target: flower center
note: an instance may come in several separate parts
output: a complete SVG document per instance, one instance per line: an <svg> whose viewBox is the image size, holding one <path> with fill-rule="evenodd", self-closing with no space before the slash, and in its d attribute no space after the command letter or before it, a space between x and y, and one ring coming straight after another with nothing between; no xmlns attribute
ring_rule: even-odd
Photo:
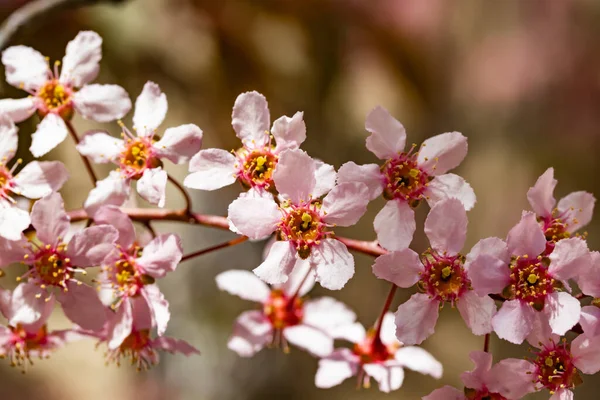
<svg viewBox="0 0 600 400"><path fill-rule="evenodd" d="M395 343L388 345L383 344L380 338L375 337L375 329L369 330L365 339L361 342L355 344L353 348L353 352L360 357L362 364L373 363L381 363L393 359L396 352L400 347L400 343Z"/></svg>
<svg viewBox="0 0 600 400"><path fill-rule="evenodd" d="M139 295L140 291L144 286L155 282L154 278L148 275L141 273L136 264L135 257L141 256L141 248L137 246L132 246L128 252L122 252L119 259L112 265L105 266L104 269L108 274L109 284L112 289L116 290L119 297L127 296L132 297Z"/></svg>
<svg viewBox="0 0 600 400"><path fill-rule="evenodd" d="M31 363L31 352L43 350L47 347L48 341L47 328L44 324L40 329L35 332L28 332L20 323L15 327L8 326L11 332L11 334L9 342L11 346L11 350L9 350L9 358L11 362L11 366L23 366L27 360Z"/></svg>
<svg viewBox="0 0 600 400"><path fill-rule="evenodd" d="M274 329L281 329L299 324L302 320L303 316L303 300L297 297L291 298L287 296L280 290L272 290L268 300L263 307L263 311L265 315L271 322Z"/></svg>
<svg viewBox="0 0 600 400"><path fill-rule="evenodd" d="M320 240L326 236L327 232L325 231L326 225L321 221L321 217L318 211L320 203L305 203L298 206L293 206L288 210L284 210L285 216L280 224L279 229L281 239L294 242L299 255L302 259L306 259L310 254L310 249L313 245L318 244Z"/></svg>
<svg viewBox="0 0 600 400"><path fill-rule="evenodd" d="M150 337L150 330L146 329L138 330L134 328L127 338L122 343L118 349L110 350L106 353L107 362L113 362L119 366L122 357L130 359L131 365L135 365L138 371L149 369L158 362L158 356L152 346L152 341Z"/></svg>
<svg viewBox="0 0 600 400"><path fill-rule="evenodd" d="M273 185L272 175L277 162L277 156L273 154L270 147L266 147L263 149L249 152L243 148L237 151L237 155L242 166L238 173L238 177L242 184L248 187L260 187L268 190Z"/></svg>
<svg viewBox="0 0 600 400"><path fill-rule="evenodd" d="M539 256L535 258L516 257L511 263L510 266L511 273L509 286L504 291L507 298L516 298L528 303L539 311L543 309L546 296L561 287L561 283L556 281L549 275L547 267L549 259Z"/></svg>
<svg viewBox="0 0 600 400"><path fill-rule="evenodd" d="M534 363L536 367L536 371L533 376L537 376L537 381L550 391L555 392L562 388L570 389L581 383L581 379L575 366L570 352L565 342L558 344L553 343L546 346L537 353L537 357Z"/></svg>
<svg viewBox="0 0 600 400"><path fill-rule="evenodd" d="M66 118L71 116L73 108L72 105L72 91L58 82L58 80L49 80L37 91L37 96L42 102L41 113L44 115L50 112L58 113L61 117Z"/></svg>
<svg viewBox="0 0 600 400"><path fill-rule="evenodd" d="M441 255L433 250L429 250L421 256L421 260L424 266L424 271L421 275L421 279L419 285L423 291L431 296L436 300L453 302L457 300L464 292L470 288L470 282L463 267L465 257L459 254L453 256Z"/></svg>
<svg viewBox="0 0 600 400"><path fill-rule="evenodd" d="M66 245L62 243L53 248L50 244L43 247L36 253L33 264L33 269L38 279L45 285L58 286L66 290L66 283L72 278L75 271L70 263L70 259L65 257L65 253Z"/></svg>
<svg viewBox="0 0 600 400"><path fill-rule="evenodd" d="M403 153L392 159L387 160L381 168L383 174L384 184L384 197L389 200L395 199L407 201L411 206L415 207L424 196L423 194L427 186L427 184L432 178L418 166L416 158L418 153L412 153L413 148L407 153Z"/></svg>
<svg viewBox="0 0 600 400"><path fill-rule="evenodd" d="M152 140L148 138L136 138L134 139L128 139L125 149L121 152L119 162L122 173L128 178L139 179L147 168L155 168L161 165L160 161L153 153Z"/></svg>
<svg viewBox="0 0 600 400"><path fill-rule="evenodd" d="M11 191L12 186L13 186L11 181L13 176L10 170L4 165L0 165L0 196L5 197L9 195Z"/></svg>

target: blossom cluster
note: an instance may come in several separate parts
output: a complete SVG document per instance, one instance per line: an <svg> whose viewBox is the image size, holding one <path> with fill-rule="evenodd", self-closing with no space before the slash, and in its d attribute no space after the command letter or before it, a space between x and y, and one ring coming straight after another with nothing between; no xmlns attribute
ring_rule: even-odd
<svg viewBox="0 0 600 400"><path fill-rule="evenodd" d="M156 283L184 260L246 240L267 240L263 261L251 271L229 270L216 276L216 285L222 290L258 305L237 317L227 347L243 357L251 357L265 347L301 348L319 360L314 382L318 388L330 388L355 375L359 386L369 387L373 379L384 393L401 388L407 369L439 379L444 371L433 355L418 346L434 333L441 308L456 309L474 335L485 336L484 350L470 353L476 369L462 374L463 391L446 386L424 395L425 400L470 399L519 399L530 393L547 390L553 400L570 400L583 375L600 371L600 253L589 250L582 228L590 222L596 198L584 191L571 193L557 202L553 194L557 182L550 167L526 193L532 210L524 212L504 239L492 237L479 240L468 252L465 248L469 211L476 205L475 193L465 179L451 172L468 154L467 138L458 132L443 133L408 147L404 126L382 107L376 107L366 116L366 148L380 161L368 165L345 162L338 170L301 149L307 133L302 111L272 121L265 96L253 91L240 94L233 105L232 126L241 143L237 150L201 149L203 131L193 123L160 130L167 113L167 98L156 83L146 82L134 105L132 130L120 121L133 107L126 90L116 85L91 84L98 74L102 40L97 33L81 32L67 46L65 58L52 66L39 52L24 46L11 47L2 53L7 82L31 94L23 99L0 99L0 249L0 267L8 269L18 262L26 267L13 290L0 289L0 310L8 323L0 328L0 354L23 369L35 357L45 357L67 342L88 337L106 345L106 358L118 364L125 358L140 370L158 363L158 350L189 355L199 351L183 340L165 336L170 318L169 304ZM193 213L186 188L211 191L239 182L243 191L227 208L227 218L217 224L242 238L185 257L177 234L156 234L149 224L161 214L122 208L132 195L131 184L136 181L137 193L150 204L164 208L168 180L185 193L188 207L171 213L176 220L202 224L208 217ZM60 161L11 162L18 147L18 123L37 113L41 119L29 148L34 157L41 157L71 135L84 162L116 164L106 178L97 180L90 166L94 185L83 205L85 227L73 223L58 192L70 176ZM315 283L332 292L342 289L355 274L352 250L378 256L371 267L375 277L391 282L391 291L374 323L365 327L349 307L330 296L309 298ZM355 225L364 215L370 202L382 196L386 202L373 221L377 240L369 243L336 236L335 228ZM534 346L533 358L493 360L487 345L493 332L501 340ZM97 129L79 138L71 120L75 113L99 123L118 121L121 138ZM415 208L429 206L423 230L431 246L419 253L410 248L416 229ZM57 301L73 327L55 332L47 328ZM164 161L189 165L189 174L180 186L166 171ZM398 288L415 288L416 292L393 313L389 309ZM94 280L85 279L87 269L100 267ZM137 231L133 222L139 222L145 230Z"/></svg>

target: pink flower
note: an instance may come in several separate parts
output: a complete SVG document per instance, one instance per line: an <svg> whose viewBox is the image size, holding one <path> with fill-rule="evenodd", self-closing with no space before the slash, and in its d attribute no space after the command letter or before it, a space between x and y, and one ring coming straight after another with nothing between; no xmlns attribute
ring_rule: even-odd
<svg viewBox="0 0 600 400"><path fill-rule="evenodd" d="M279 193L284 199L279 205L269 197L240 197L229 205L228 217L236 231L253 239L262 239L276 231L280 240L273 244L266 259L254 271L261 279L270 284L279 284L285 282L297 259L308 259L315 268L317 281L324 287L333 290L341 289L354 274L354 260L344 244L332 238L328 228L338 225L347 226L355 224L365 212L367 203L367 187L360 183L343 183L332 188L333 179L321 179L319 164L303 151L297 150L287 150L280 155L278 165L273 175L274 182ZM323 200L318 199L327 193Z"/></svg>
<svg viewBox="0 0 600 400"><path fill-rule="evenodd" d="M534 337L547 330L558 335L563 335L577 323L580 317L581 307L579 301L569 294L570 289L567 281L579 273L590 268L591 256L585 241L580 238L563 239L557 242L553 251L548 257L546 253L546 237L533 212L524 212L520 221L508 234L506 243L498 238L485 238L475 245L467 260L466 266L475 292L481 295L501 293L506 300L492 321L493 328L500 338L519 344L530 335ZM537 345L537 340L533 339L529 342Z"/></svg>
<svg viewBox="0 0 600 400"><path fill-rule="evenodd" d="M93 215L101 205L122 205L129 196L131 181L137 181L137 190L141 197L153 204L163 207L165 202L165 192L168 174L162 168L162 158L177 164L185 163L201 148L203 133L194 123L166 129L162 138L158 137L157 129L164 119L168 108L166 96L154 82L147 82L136 101L133 122L135 135L122 125L124 140L115 138L104 132L93 133L85 136L77 147L81 154L89 157L96 163L112 162L118 166L117 170L110 173L108 177L98 183L90 193L84 205L88 214Z"/></svg>
<svg viewBox="0 0 600 400"><path fill-rule="evenodd" d="M229 340L228 347L242 357L251 357L266 346L271 344L280 345L287 351L289 342L317 356L326 356L332 352L334 337L355 321L356 315L343 304L330 297L325 297L305 302L302 296L312 289L314 278L310 276L310 266L305 262L300 262L285 284L277 287L270 288L249 271L232 270L221 273L215 278L220 289L245 299L261 304L261 310L246 311L237 318L232 335Z"/></svg>
<svg viewBox="0 0 600 400"><path fill-rule="evenodd" d="M6 69L6 79L8 83L28 92L31 96L21 99L0 99L0 113L7 113L13 121L20 122L28 118L36 111L43 118L32 138L30 150L35 157L39 157L47 153L63 141L68 133L64 120L69 120L75 111L85 118L100 122L109 122L123 117L131 109L131 102L128 95L122 87L114 85L87 84L95 79L99 71L102 39L97 33L90 31L82 31L67 46L65 55L62 62L62 73L58 72L60 62L56 61L53 71L44 56L32 48L24 46L14 46L7 49L2 53L2 62Z"/></svg>
<svg viewBox="0 0 600 400"><path fill-rule="evenodd" d="M378 106L367 115L365 127L371 134L366 141L366 147L377 157L386 162L381 166L376 164L358 165L350 161L341 167L338 174L338 183L361 182L367 185L369 189L368 197L372 200L382 194L388 201L375 218L374 225L380 244L387 249L397 251L405 250L412 240L416 226L413 209L424 199L432 206L446 198L458 198L467 211L475 205L475 195L471 187L463 178L446 172L460 165L467 153L467 139L458 132L451 132L438 135L424 141L418 152L414 152L415 146L405 153L406 133L402 124L391 116L388 111Z"/></svg>
<svg viewBox="0 0 600 400"><path fill-rule="evenodd" d="M387 280L400 287L407 288L417 284L421 292L413 295L406 303L400 305L396 313L397 339L406 344L419 344L433 333L438 318L440 306L447 302L456 306L468 327L478 336L492 331L491 320L496 311L496 306L492 299L484 295L479 295L472 290L470 277L464 265L465 257L459 253L464 245L468 220L464 207L458 199L447 199L434 204L425 223L425 232L429 239L432 248L419 255L411 249L386 254L377 258L373 266L373 272L378 278Z"/></svg>
<svg viewBox="0 0 600 400"><path fill-rule="evenodd" d="M412 346L404 347L396 339L394 335L394 315L388 312L383 319L380 335L373 329L366 332L363 326L357 323L350 328L346 328L344 338L355 344L352 349L344 348L337 349L330 355L321 359L315 379L316 386L320 388L329 388L338 385L348 378L358 375L358 383L366 388L370 387L370 378L375 379L379 384L379 389L386 393L400 388L404 379L404 367L408 368L417 372L430 375L437 379L442 377L442 365L430 354L421 348Z"/></svg>
<svg viewBox="0 0 600 400"><path fill-rule="evenodd" d="M96 330L102 328L105 318L104 308L98 297L95 289L76 279L75 273L80 272L85 273L85 268L99 265L113 248L118 232L113 226L99 225L84 229L74 234L70 240L66 240L70 225L61 196L55 193L38 200L34 205L31 214L31 220L36 233L36 238L13 241L0 240L1 254L1 265L19 261L29 266L29 270L19 279L27 278L27 282L23 285L21 298L31 311L18 322L25 324L31 324L40 319L43 315L47 306L53 304L56 297L61 304L64 312L71 321L85 329Z"/></svg>
<svg viewBox="0 0 600 400"><path fill-rule="evenodd" d="M0 326L0 358L7 357L12 365L25 368L28 363L32 364L32 358L47 358L56 349L62 347L65 343L76 339L77 335L71 330L64 330L48 332L46 322L52 310L50 306L43 318L30 325L18 323L12 325L10 321L19 320L19 314L28 313L28 306L23 303L22 291L23 285L21 285L12 293L0 287L0 312L10 322L8 327Z"/></svg>
<svg viewBox="0 0 600 400"><path fill-rule="evenodd" d="M479 351L474 351L469 354L475 366L473 371L463 373L461 377L466 389L460 391L450 386L445 386L424 397L423 400L472 400L479 399L502 400L518 400L534 390L531 375L532 370L529 363L524 360L510 359L504 360L492 367L492 355L488 353Z"/></svg>
<svg viewBox="0 0 600 400"><path fill-rule="evenodd" d="M109 252L103 262L103 272L100 279L102 289L108 297L111 309L117 312L113 322L112 329L108 333L108 349L118 348L131 333L133 328L134 314L146 313L151 322L151 327L156 327L158 335L162 336L166 330L170 316L168 303L155 283L155 279L164 277L167 273L175 270L182 257L182 250L179 237L174 234L164 234L158 236L142 247L137 243L133 224L127 215L114 206L103 206L95 215L94 220L96 224L111 224L118 229L119 235L114 248Z"/></svg>
<svg viewBox="0 0 600 400"><path fill-rule="evenodd" d="M16 153L18 142L17 129L13 122L4 114L0 114L0 236L10 240L17 240L21 237L21 233L31 224L29 213L16 205L15 195L22 196L32 199L40 198L60 189L67 180L69 174L62 162L39 162L35 161L28 164L17 174L13 174L23 160L17 160L9 169L8 164Z"/></svg>
<svg viewBox="0 0 600 400"><path fill-rule="evenodd" d="M212 149L202 150L191 159L189 169L191 173L184 181L184 185L190 188L205 190L215 190L231 184L237 180L245 187L262 194L268 191L274 192L273 179L273 173L278 161L280 153L289 149L298 149L306 138L306 130L302 112L298 112L291 118L285 116L281 117L274 122L271 130L272 136L269 132L270 116L267 101L263 95L253 91L239 95L233 107L232 124L237 136L242 142L243 147L232 153L219 149ZM272 137L276 140L276 144L272 145Z"/></svg>
<svg viewBox="0 0 600 400"><path fill-rule="evenodd" d="M546 238L550 242L548 250L551 252L556 241L569 237L576 231L587 225L591 220L593 212L594 206L596 200L592 194L582 191L571 193L560 200L557 205L553 195L554 189L557 183L553 176L554 172L553 168L548 168L538 179L535 185L528 190L527 197L531 206L537 215Z"/></svg>

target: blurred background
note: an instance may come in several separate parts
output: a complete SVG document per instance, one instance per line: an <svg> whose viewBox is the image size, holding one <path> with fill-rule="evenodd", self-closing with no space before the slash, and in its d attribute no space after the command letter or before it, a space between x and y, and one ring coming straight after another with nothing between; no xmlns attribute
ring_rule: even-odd
<svg viewBox="0 0 600 400"><path fill-rule="evenodd" d="M360 164L377 161L365 148L364 116L376 105L383 105L406 126L410 142L419 143L429 136L455 130L469 137L469 154L457 171L471 183L479 199L471 213L467 250L482 237L504 236L528 206L525 192L550 165L556 167L557 199L577 189L600 193L600 182L597 178L600 116L600 2L592 0L523 1L435 0L254 0L130 0L118 5L105 4L44 15L18 31L10 42L34 47L53 60L62 58L66 44L81 30L95 30L104 38L102 68L97 82L120 84L135 98L146 80L156 81L167 95L170 108L163 128L192 122L204 129L204 147L236 148L240 145L230 125L231 108L238 93L256 89L268 98L272 119L303 110L309 134L303 149L337 167L350 159ZM317 360L295 348L287 355L278 350L265 350L251 359L243 359L227 349L226 342L236 316L255 305L218 291L213 278L224 269L253 269L260 262L263 243L246 243L184 263L159 284L171 304L172 318L167 334L189 341L203 352L200 357L164 356L156 369L138 374L133 367L104 366L103 350L89 341L72 344L22 374L0 361L0 384L2 400L138 399L157 400L343 399L418 398L445 384L463 387L458 375L471 367L468 352L483 349L483 337L472 336L455 310L445 306L435 332L423 345L445 365L444 377L439 381L408 371L402 389L386 396L374 388L356 391L354 379L328 391L314 388ZM316 288L310 296L331 295L347 303L367 326L375 321L390 286L371 275L372 258L356 254L356 275L340 293ZM69 209L80 208L92 186L70 138L44 158L64 160L73 175L62 191ZM233 238L232 233L175 224L154 223L158 232L176 231L183 236L185 254ZM225 215L228 203L237 197L240 188L233 186L217 192L192 191L195 212ZM384 203L380 198L370 204L368 213L355 227L335 231L342 235L370 241L375 237L371 221ZM496 359L528 354L527 346L510 346L493 336L491 346ZM577 399L597 399L600 377L584 377L584 384L577 388ZM31 133L37 122L35 118L20 125L20 155L27 159ZM102 126L75 119L80 135L88 129L102 128L118 135L117 123ZM588 227L590 248L598 250L599 218ZM2 19L27 1L1 0ZM178 192L170 190L166 207L177 208L184 204ZM420 224L412 248L421 252L427 245ZM181 181L187 173L186 166L167 165L168 171ZM20 97L24 94L2 82L1 97ZM57 311L51 329L69 326ZM413 293L404 289L395 298L393 309ZM422 205L417 214L422 225L428 207ZM97 172L104 178L110 167L96 166ZM13 285L9 275L0 281L3 286ZM530 399L549 398L545 392Z"/></svg>

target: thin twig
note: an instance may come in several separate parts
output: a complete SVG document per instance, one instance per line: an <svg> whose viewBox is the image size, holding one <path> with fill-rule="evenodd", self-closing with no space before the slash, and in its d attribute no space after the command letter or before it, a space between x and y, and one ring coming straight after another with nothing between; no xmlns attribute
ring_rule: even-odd
<svg viewBox="0 0 600 400"><path fill-rule="evenodd" d="M224 248L229 247L245 242L249 238L245 236L241 236L232 240L210 247L196 252L185 255L182 257L181 262L191 259L204 254Z"/></svg>
<svg viewBox="0 0 600 400"><path fill-rule="evenodd" d="M375 340L380 340L380 335L384 318L390 307L396 292L397 288L396 284L392 284L392 286L388 295L385 302L378 320L374 336Z"/></svg>
<svg viewBox="0 0 600 400"><path fill-rule="evenodd" d="M97 178L93 170L92 166L87 157L78 152L84 164L89 175L92 180L92 185L95 186L98 179ZM78 135L74 127L70 121L66 120L65 119L65 123L71 136L76 144L77 146L80 142Z"/></svg>
<svg viewBox="0 0 600 400"><path fill-rule="evenodd" d="M491 335L489 333L485 335L484 342L484 347L483 351L487 353L489 353L490 341L490 337Z"/></svg>
<svg viewBox="0 0 600 400"><path fill-rule="evenodd" d="M167 175L169 181L181 192L184 197L186 203L186 207L185 208L187 212L187 213L191 215L192 209L192 201L190 196L186 189L176 180L170 175Z"/></svg>

